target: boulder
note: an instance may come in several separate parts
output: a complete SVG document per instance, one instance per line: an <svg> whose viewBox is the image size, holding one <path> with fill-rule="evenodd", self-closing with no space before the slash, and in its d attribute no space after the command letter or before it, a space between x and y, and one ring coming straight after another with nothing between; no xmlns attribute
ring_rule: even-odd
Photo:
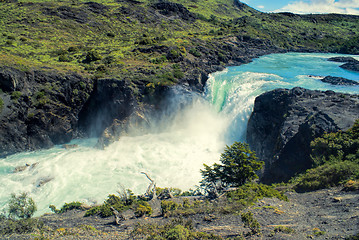
<svg viewBox="0 0 359 240"><path fill-rule="evenodd" d="M326 76L325 78L321 79L322 82L329 83L333 85L341 85L352 86L359 85L359 83L357 81L351 80L344 78L340 77Z"/></svg>
<svg viewBox="0 0 359 240"><path fill-rule="evenodd" d="M290 90L286 89L277 89L263 94L256 98L253 112L249 120L247 130L247 141L252 150L256 151L258 157L265 162L265 167L261 175L262 181L268 183L285 181L311 167L312 163L310 156L311 149L310 142L324 133L349 129L359 117L359 95L353 95L340 93L336 93L332 91L317 91L309 90L297 87Z"/></svg>
<svg viewBox="0 0 359 240"><path fill-rule="evenodd" d="M340 62L345 62L343 63L352 62L358 62L357 60L352 57L332 57L327 59L329 60L327 61Z"/></svg>
<svg viewBox="0 0 359 240"><path fill-rule="evenodd" d="M342 68L347 70L359 72L359 61L355 62L348 62L340 66Z"/></svg>

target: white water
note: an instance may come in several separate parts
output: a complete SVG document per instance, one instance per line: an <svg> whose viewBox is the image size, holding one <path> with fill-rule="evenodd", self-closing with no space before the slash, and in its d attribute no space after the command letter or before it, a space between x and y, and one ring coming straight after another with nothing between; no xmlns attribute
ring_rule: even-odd
<svg viewBox="0 0 359 240"><path fill-rule="evenodd" d="M38 215L49 211L48 207L51 203L60 208L65 202L80 201L87 203L101 203L109 193L114 193L122 187L129 188L138 194L143 193L146 189L149 183L141 171L146 171L157 183L158 187L176 187L185 190L195 187L201 179L200 171L204 163L211 164L219 160L220 155L226 144L230 145L234 141L241 141L245 139L246 124L251 113L255 97L264 92L279 87L291 88L295 86L300 86L312 89L331 90L353 93L359 93L359 87L346 87L329 85L307 75L325 76L329 75L344 77L359 81L359 74L339 68L340 63L327 62L327 58L336 55L330 54L310 54L291 53L287 54L276 54L262 57L249 64L238 67L231 67L223 71L210 75L206 92L204 96L179 92L171 98L173 103L179 103L186 99L187 104L181 107L173 107L174 114L167 114L161 119L155 122L147 134L139 136L125 136L104 150L93 149L97 139L76 140L71 143L80 145L78 148L66 150L58 146L48 150L16 154L0 160L0 208L4 208L11 193L28 192L38 205ZM12 173L16 166L38 163L36 167L17 173ZM48 183L38 186L41 179L52 179Z"/></svg>

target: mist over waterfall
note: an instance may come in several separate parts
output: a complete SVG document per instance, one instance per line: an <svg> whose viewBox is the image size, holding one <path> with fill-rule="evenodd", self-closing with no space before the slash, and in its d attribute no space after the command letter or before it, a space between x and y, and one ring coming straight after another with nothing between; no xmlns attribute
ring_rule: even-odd
<svg viewBox="0 0 359 240"><path fill-rule="evenodd" d="M266 91L278 88L291 88L297 86L313 89L355 93L359 93L358 87L336 86L321 82L315 76L337 76L359 81L359 74L339 68L339 63L330 62L326 59L336 54L313 54L289 53L264 56L249 64L238 67L231 67L221 72L213 73L209 77L204 95L187 91L176 86L168 97L166 110L150 122L147 130L140 134L134 128L134 134L128 134L102 150L93 148L98 139L75 140L70 143L80 145L72 149L65 149L59 146L46 150L16 154L0 160L0 208L4 208L11 193L28 192L38 205L37 215L48 212L50 203L60 208L65 202L79 201L89 204L102 203L108 194L113 194L122 187L133 190L137 194L144 193L149 183L147 179L141 172L145 170L156 182L158 187L175 187L184 190L195 187L201 179L200 169L206 164L218 163L222 149L236 141L244 141L247 122L252 111L255 97ZM28 164L34 166L13 174L15 168Z"/></svg>

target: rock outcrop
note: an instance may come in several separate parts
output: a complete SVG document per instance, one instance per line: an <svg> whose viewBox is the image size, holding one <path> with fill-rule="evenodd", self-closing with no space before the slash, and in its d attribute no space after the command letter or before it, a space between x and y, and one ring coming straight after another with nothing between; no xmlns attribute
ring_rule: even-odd
<svg viewBox="0 0 359 240"><path fill-rule="evenodd" d="M0 87L5 92L0 94L4 100L4 104L0 112L0 157L21 151L32 150L51 147L55 144L61 144L69 141L78 136L78 115L82 107L92 90L92 81L74 73L70 73L65 75L54 71L22 71L7 67L0 67Z"/></svg>
<svg viewBox="0 0 359 240"><path fill-rule="evenodd" d="M339 85L354 86L359 85L359 82L340 77L326 76L325 78L321 79L322 82L329 83L333 85Z"/></svg>
<svg viewBox="0 0 359 240"><path fill-rule="evenodd" d="M359 95L354 95L338 93L331 91L322 92L309 90L297 87L291 90L285 89L277 89L263 94L256 98L253 112L249 120L247 130L247 140L252 150L256 151L258 157L265 162L265 168L261 177L264 182L276 182L285 181L296 174L304 171L310 167L312 163L310 157L310 142L321 135L326 132L333 132L341 130L346 130L351 127L359 116Z"/></svg>
<svg viewBox="0 0 359 240"><path fill-rule="evenodd" d="M342 62L346 63L340 66L340 67L344 69L352 71L356 71L359 72L359 61L355 59L352 57L331 57L333 58L329 58L328 61L338 62Z"/></svg>

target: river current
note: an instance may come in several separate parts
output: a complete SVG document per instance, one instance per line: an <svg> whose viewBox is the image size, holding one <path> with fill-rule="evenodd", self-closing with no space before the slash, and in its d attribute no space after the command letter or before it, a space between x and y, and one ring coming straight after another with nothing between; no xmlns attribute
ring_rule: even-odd
<svg viewBox="0 0 359 240"><path fill-rule="evenodd" d="M5 207L11 193L28 192L38 205L38 215L48 212L50 203L60 208L65 202L79 201L89 204L102 203L108 194L114 194L119 189L128 188L139 194L144 193L149 183L146 177L140 172L145 171L156 181L158 187L174 187L187 190L196 186L201 179L200 169L206 164L211 164L219 161L220 155L226 145L230 145L235 141L244 141L247 122L252 110L255 97L264 92L277 88L292 88L298 86L310 89L334 91L359 94L359 86L336 86L321 82L319 78L330 75L359 81L359 73L340 68L341 63L327 61L328 57L339 56L334 54L285 53L287 54L274 54L261 57L248 64L237 67L229 67L222 71L210 75L204 95L189 93L191 101L171 114L168 119L164 118L153 124L152 129L145 134L127 135L103 150L94 149L97 139L72 140L71 144L77 144L78 148L68 149L57 146L47 150L20 153L0 159L0 209ZM13 173L16 166L36 164L21 172ZM172 100L180 99L181 90L174 96Z"/></svg>

